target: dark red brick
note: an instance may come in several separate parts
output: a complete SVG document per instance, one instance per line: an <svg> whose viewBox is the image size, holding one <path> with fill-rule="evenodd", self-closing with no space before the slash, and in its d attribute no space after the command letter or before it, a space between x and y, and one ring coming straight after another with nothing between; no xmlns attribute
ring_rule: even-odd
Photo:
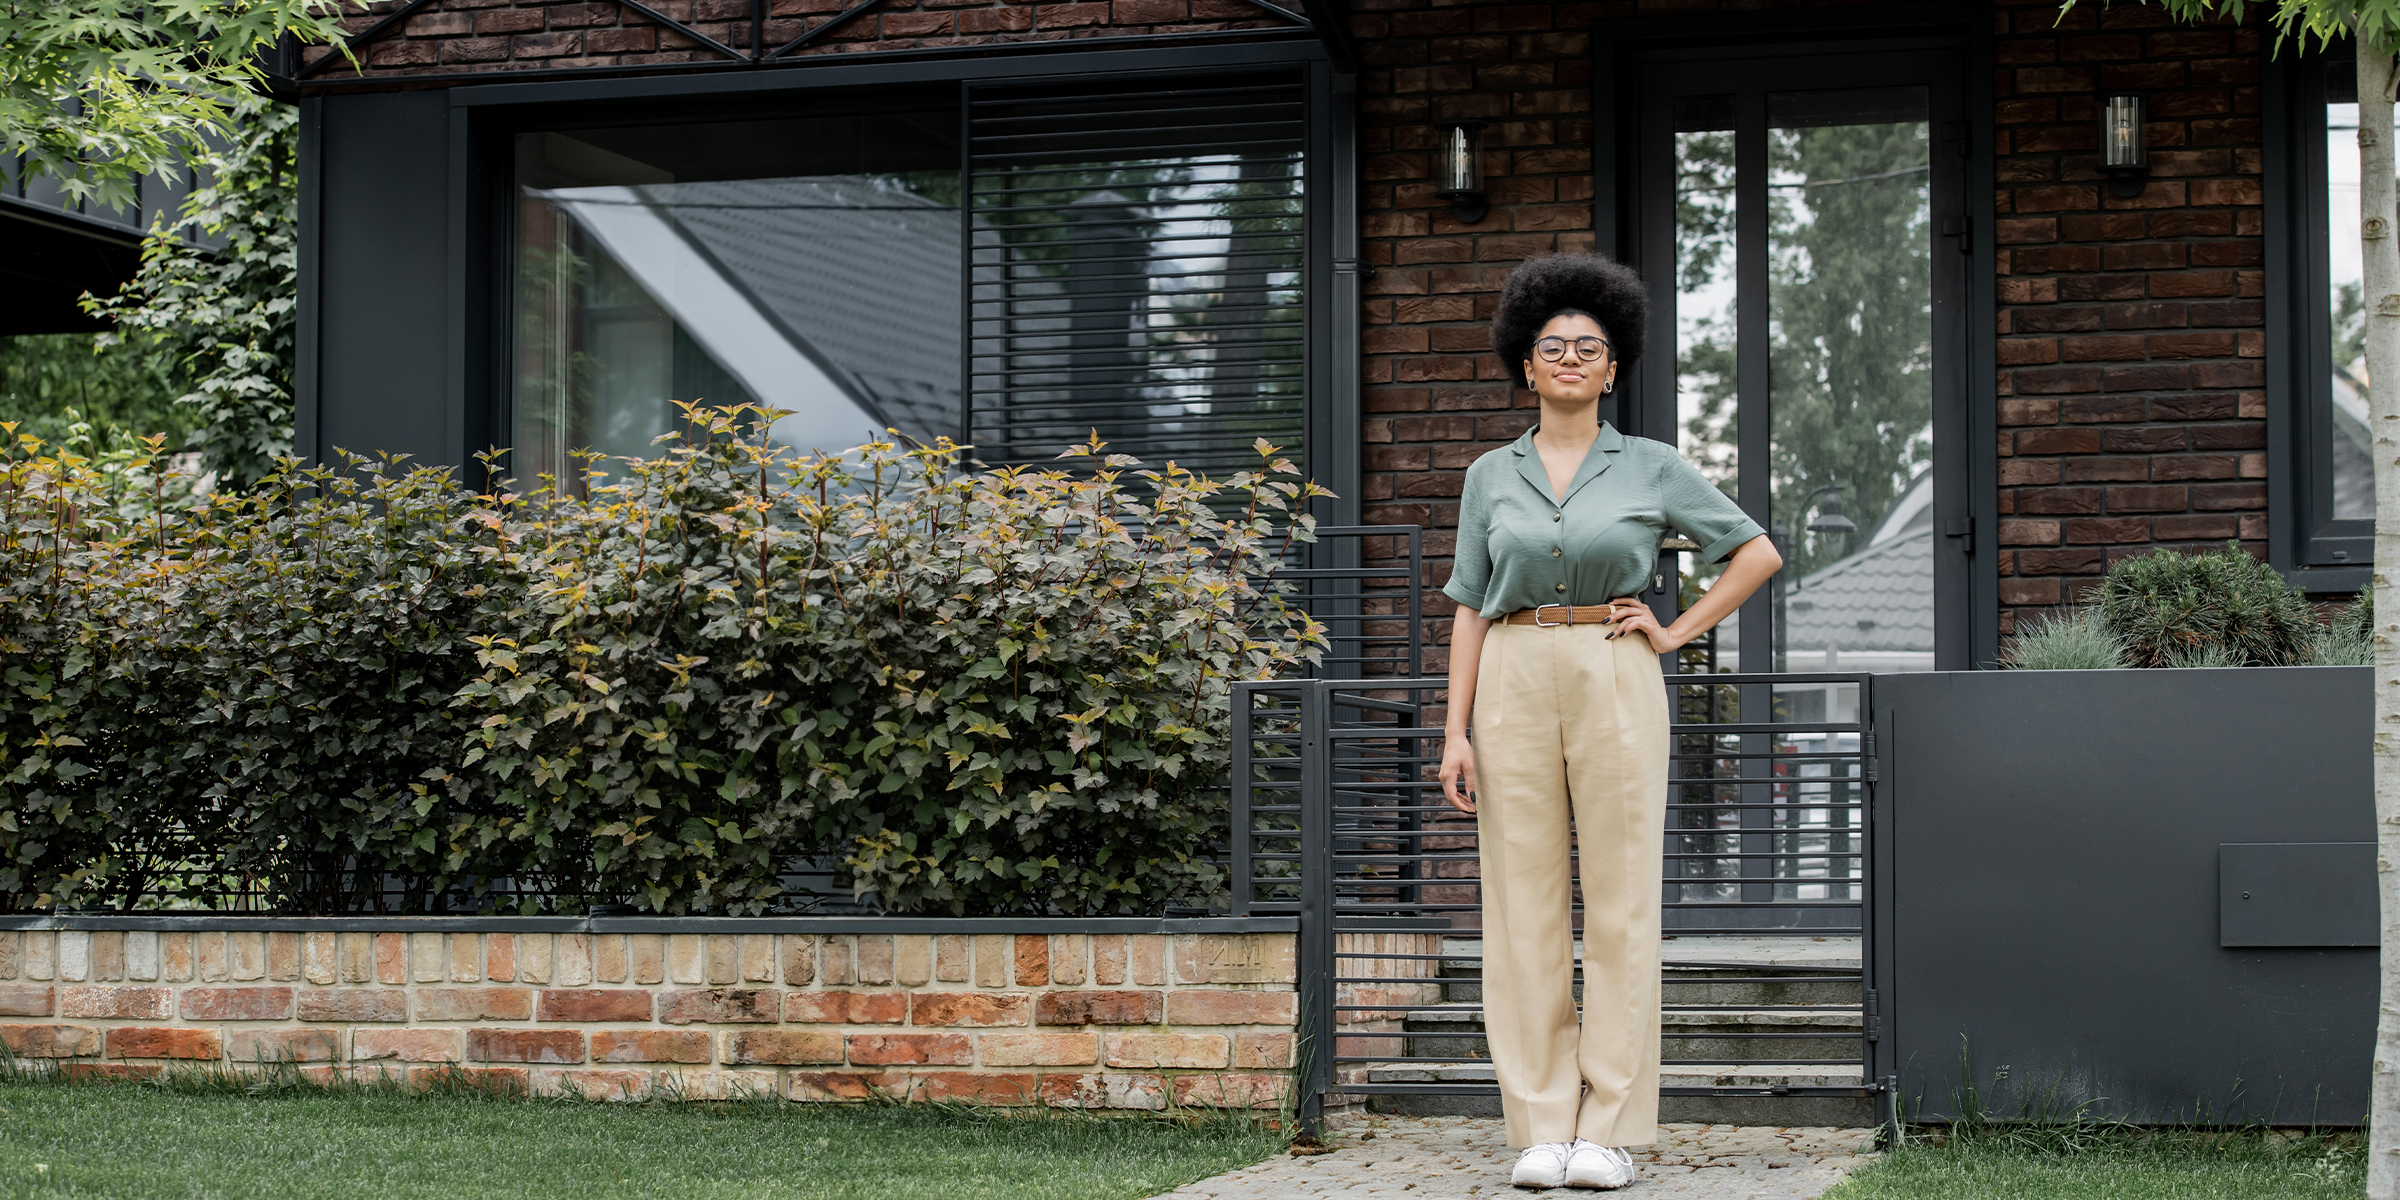
<svg viewBox="0 0 2400 1200"><path fill-rule="evenodd" d="M467 1032L466 1059L475 1062L510 1063L582 1063L585 1059L585 1034L579 1030L545 1030L486 1028L474 1028Z"/></svg>
<svg viewBox="0 0 2400 1200"><path fill-rule="evenodd" d="M1038 1025L1145 1025L1160 1023L1163 1012L1163 998L1157 991L1051 991L1041 995L1037 1003L1035 1020Z"/></svg>

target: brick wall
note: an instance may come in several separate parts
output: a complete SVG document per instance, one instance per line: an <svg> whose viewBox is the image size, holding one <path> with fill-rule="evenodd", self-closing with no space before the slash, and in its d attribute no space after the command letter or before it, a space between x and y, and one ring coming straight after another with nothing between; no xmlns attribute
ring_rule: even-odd
<svg viewBox="0 0 2400 1200"><path fill-rule="evenodd" d="M1421 0L1364 0L1354 4L1353 29L1362 42L1359 115L1363 255L1374 271L1365 284L1363 509L1367 523L1424 525L1431 587L1446 582L1463 471L1481 454L1515 439L1535 421L1534 401L1489 350L1489 323L1507 269L1532 254L1592 250L1592 67L1589 29L1597 14L1631 11L1631 4L1437 6ZM1440 135L1433 122L1452 119L1485 120L1486 174L1491 213L1478 224L1462 224L1433 193L1432 160ZM1426 593L1427 613L1446 617L1453 605L1437 592ZM1447 669L1446 650L1431 648L1425 668L1435 675ZM1370 557L1396 549L1369 543Z"/></svg>
<svg viewBox="0 0 2400 1200"><path fill-rule="evenodd" d="M538 0L437 0L365 48L359 59L370 76L601 67L723 61L725 56L612 0L543 3ZM1277 27L1291 24L1245 0L887 0L849 19L790 57L987 44ZM750 50L750 0L656 0L651 7L725 45ZM762 45L771 50L847 8L849 0L771 0ZM346 22L355 33L400 7L402 0L375 0ZM313 77L314 81L349 77L349 69L336 63ZM332 51L321 46L304 52L311 64Z"/></svg>
<svg viewBox="0 0 2400 1200"><path fill-rule="evenodd" d="M321 1079L335 1071L420 1081L440 1070L461 1070L524 1091L638 1100L664 1089L691 1097L767 1092L797 1100L859 1099L873 1094L1011 1105L1153 1110L1185 1105L1272 1106L1281 1102L1295 1054L1292 934L942 935L802 934L303 933L205 930L182 932L0 931L0 1042L19 1057L59 1061L78 1071L141 1075L175 1066L294 1060Z"/></svg>
<svg viewBox="0 0 2400 1200"><path fill-rule="evenodd" d="M2263 551L2265 494L2258 29L2172 27L2155 7L2082 5L2056 30L2056 6L2028 1L1997 6L1998 320L2002 634L2019 611L2070 601L2116 557L2159 545L2204 545L2238 536ZM1615 18L1719 10L1717 2L1442 6L1423 0L1371 0L1356 7L1353 28L1364 43L1361 125L1365 254L1376 269L1366 288L1365 507L1368 522L1426 525L1430 585L1446 581L1460 476L1477 455L1517 437L1533 421L1532 402L1489 353L1487 323L1506 269L1530 253L1590 248L1590 53L1585 30ZM2137 87L2150 93L2153 179L2141 197L2108 196L2096 168L2095 88ZM1494 210L1481 224L1460 225L1431 193L1432 121L1460 116L1488 120L1486 174ZM1446 616L1449 602L1432 593L1427 611ZM1447 669L1437 649L1427 670Z"/></svg>
<svg viewBox="0 0 2400 1200"><path fill-rule="evenodd" d="M1995 8L1999 280L2001 633L2039 607L2073 602L2114 560L2159 545L2205 546L2237 537L2263 556L2266 536L2264 341L2259 27L2177 27L2152 5L2080 6L2058 27L2055 5L2010 0ZM2152 180L2138 198L2118 198L2096 172L2097 88L2146 91Z"/></svg>

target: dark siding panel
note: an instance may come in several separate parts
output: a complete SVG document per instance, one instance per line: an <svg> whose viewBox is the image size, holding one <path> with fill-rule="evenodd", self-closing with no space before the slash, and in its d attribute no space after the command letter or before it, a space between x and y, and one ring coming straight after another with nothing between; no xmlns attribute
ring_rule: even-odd
<svg viewBox="0 0 2400 1200"><path fill-rule="evenodd" d="M323 100L319 262L319 452L405 452L419 462L456 465L463 455L447 431L458 427L446 386L445 339L448 184L448 103L444 92L430 91L333 97Z"/></svg>
<svg viewBox="0 0 2400 1200"><path fill-rule="evenodd" d="M2228 843L2370 842L2375 837L2371 758L2371 671L2353 666L2197 670L2013 671L1879 675L1874 682L1877 734L1893 751L1878 793L1879 883L1890 924L1877 934L1887 961L1888 1070L1898 1071L1911 1119L1946 1120L1956 1112L1961 1051L1971 1052L1984 1102L2004 1117L2029 1096L2063 1114L2088 1101L2100 1119L2350 1124L2365 1114L2376 1017L2377 955L2373 949L2221 946L2219 848ZM1995 1090L1991 1072L2005 1065L2009 1083Z"/></svg>

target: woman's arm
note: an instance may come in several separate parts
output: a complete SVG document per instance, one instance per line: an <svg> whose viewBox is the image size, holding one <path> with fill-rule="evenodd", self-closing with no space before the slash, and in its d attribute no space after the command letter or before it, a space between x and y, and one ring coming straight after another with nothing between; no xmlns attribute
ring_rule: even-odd
<svg viewBox="0 0 2400 1200"><path fill-rule="evenodd" d="M1482 645L1491 622L1473 609L1461 605L1453 616L1443 756L1438 775L1448 802L1461 812L1472 814L1477 810L1471 795L1476 786L1473 751L1466 735L1474 699Z"/></svg>
<svg viewBox="0 0 2400 1200"><path fill-rule="evenodd" d="M1723 573L1692 607L1684 611L1672 624L1662 629L1648 605L1621 599L1611 603L1619 614L1611 639L1636 631L1646 632L1656 652L1671 653L1731 615L1784 564L1769 538L1760 534L1735 549Z"/></svg>

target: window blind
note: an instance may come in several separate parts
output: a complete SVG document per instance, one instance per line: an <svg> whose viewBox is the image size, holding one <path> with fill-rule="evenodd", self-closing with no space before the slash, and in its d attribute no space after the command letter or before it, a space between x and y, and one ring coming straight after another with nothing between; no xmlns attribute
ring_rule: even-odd
<svg viewBox="0 0 2400 1200"><path fill-rule="evenodd" d="M977 459L989 464L1046 462L1096 431L1112 450L1220 476L1258 463L1252 444L1263 437L1304 463L1303 283L1304 89L1298 72L1278 71L1122 81L979 86L969 96L967 203L969 343L965 429Z"/></svg>

